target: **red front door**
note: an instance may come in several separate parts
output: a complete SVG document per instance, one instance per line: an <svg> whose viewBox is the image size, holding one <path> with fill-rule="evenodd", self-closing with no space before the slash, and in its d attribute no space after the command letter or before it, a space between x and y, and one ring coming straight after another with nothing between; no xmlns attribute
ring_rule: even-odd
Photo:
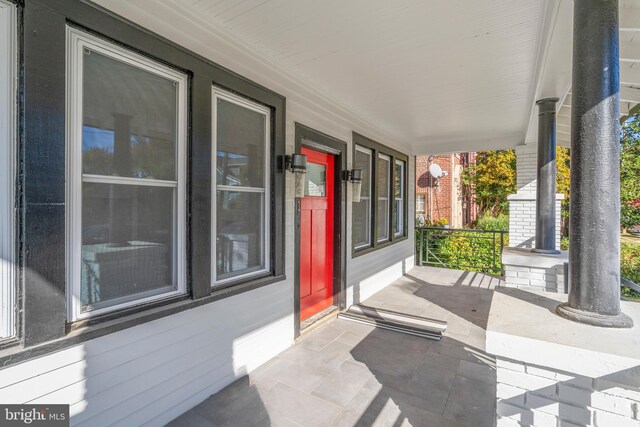
<svg viewBox="0 0 640 427"><path fill-rule="evenodd" d="M301 200L300 233L300 318L303 320L319 312L333 304L333 242L334 226L333 222L334 212L334 156L306 148L302 148L302 154L307 155L307 167L305 195Z"/></svg>

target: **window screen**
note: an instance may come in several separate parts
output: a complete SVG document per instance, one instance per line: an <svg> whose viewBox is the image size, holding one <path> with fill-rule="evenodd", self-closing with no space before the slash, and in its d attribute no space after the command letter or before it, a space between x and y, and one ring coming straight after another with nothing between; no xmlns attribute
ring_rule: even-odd
<svg viewBox="0 0 640 427"><path fill-rule="evenodd" d="M73 91L70 97L74 120L72 144L74 148L70 166L78 180L73 186L72 203L79 229L79 248L73 251L76 263L73 280L79 282L74 291L75 317L154 299L179 291L184 286L178 265L182 263L179 249L185 237L181 230L184 204L181 200L184 169L181 165L185 135L185 105L186 77L159 64L75 30L70 30L73 38L71 60Z"/></svg>
<svg viewBox="0 0 640 427"><path fill-rule="evenodd" d="M268 243L269 239L269 177L268 172L270 111L266 108L218 89L214 89L215 155L215 236L214 240L215 266L214 283L219 283L264 272L269 269Z"/></svg>

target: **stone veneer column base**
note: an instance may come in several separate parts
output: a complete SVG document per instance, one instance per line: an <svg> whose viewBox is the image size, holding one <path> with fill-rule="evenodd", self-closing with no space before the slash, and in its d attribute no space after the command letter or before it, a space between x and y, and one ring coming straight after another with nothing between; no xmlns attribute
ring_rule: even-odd
<svg viewBox="0 0 640 427"><path fill-rule="evenodd" d="M554 426L640 427L640 339L640 328L626 329L607 329L571 322L555 314L555 306L566 301L566 295L503 288L494 292L488 321L486 350L496 356L496 397L496 425L500 427ZM622 301L622 308L637 324L640 320L640 304Z"/></svg>
<svg viewBox="0 0 640 427"><path fill-rule="evenodd" d="M533 288L553 292L565 293L565 263L568 263L568 251L560 251L558 255L539 253L535 253L532 249L507 247L503 249L502 262L504 266L505 276L504 286L516 288Z"/></svg>

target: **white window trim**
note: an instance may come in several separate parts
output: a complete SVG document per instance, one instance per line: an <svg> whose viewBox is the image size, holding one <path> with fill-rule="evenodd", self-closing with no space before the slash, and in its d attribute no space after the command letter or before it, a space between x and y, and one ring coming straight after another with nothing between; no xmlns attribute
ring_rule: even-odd
<svg viewBox="0 0 640 427"><path fill-rule="evenodd" d="M212 208L211 245L211 282L214 287L245 280L271 272L271 261L270 257L271 247L270 219L271 215L271 189L270 185L271 175L271 110L268 108L215 86L212 86L212 169L211 204ZM261 219L264 223L263 237L264 241L263 254L264 268L237 275L221 280L217 280L217 231L216 227L217 221L217 189L228 191L262 193L264 206ZM265 115L265 130L264 187L252 187L217 185L217 99L222 99L261 114Z"/></svg>
<svg viewBox="0 0 640 427"><path fill-rule="evenodd" d="M368 219L369 227L367 227L367 242L364 242L358 245L354 245L354 249L356 250L364 248L371 246L372 241L371 222L372 218L371 209L371 194L374 183L372 175L373 167L373 150L361 146L356 144L354 149L369 156L369 196L367 197L361 196L361 200L369 200L369 206ZM355 158L354 161L355 164Z"/></svg>
<svg viewBox="0 0 640 427"><path fill-rule="evenodd" d="M392 207L389 202L389 194L392 190L391 167L391 157L385 154L379 153L378 155L378 159L381 159L387 162L387 193L386 197L382 197L379 195L377 195L377 201L383 200L387 202L386 216L387 230L387 236L377 239L377 243L387 242L387 241L391 240L390 232L391 212ZM377 191L378 181L378 172L376 169L376 181L375 183ZM376 217L376 227L378 226L377 222L378 220L377 215ZM376 211L376 215L379 214Z"/></svg>
<svg viewBox="0 0 640 427"><path fill-rule="evenodd" d="M186 286L186 138L187 76L177 71L130 51L94 36L67 26L67 100L67 142L66 146L67 172L66 205L67 231L66 244L68 320L73 321L87 318L124 308L139 305L185 293ZM174 193L174 230L173 234L174 290L160 294L82 313L82 303L80 297L81 282L82 212L82 193L81 186L83 181L154 186L177 187ZM178 103L176 159L177 172L176 181L167 183L161 180L99 176L82 174L82 93L83 71L81 66L85 47L87 48L159 76L178 82Z"/></svg>
<svg viewBox="0 0 640 427"><path fill-rule="evenodd" d="M2 34L0 38L0 99L6 100L6 105L0 106L0 193L3 197L0 206L0 262L0 340L11 337L15 335L15 216L14 208L15 202L16 109L17 51L17 12L14 4L0 0L0 26Z"/></svg>
<svg viewBox="0 0 640 427"><path fill-rule="evenodd" d="M394 196L394 205L396 201L400 201L400 207L399 212L396 213L396 220L399 221L399 231L395 231L394 236L399 237L404 235L405 226L404 222L405 212L404 213L405 206L404 204L406 195L405 192L405 182L404 178L405 174L405 161L396 159L395 162L396 165L400 166L401 171L400 182L400 190L401 197L397 198L395 196L395 187L393 192ZM392 184L395 186L395 180ZM395 229L395 223L394 226Z"/></svg>

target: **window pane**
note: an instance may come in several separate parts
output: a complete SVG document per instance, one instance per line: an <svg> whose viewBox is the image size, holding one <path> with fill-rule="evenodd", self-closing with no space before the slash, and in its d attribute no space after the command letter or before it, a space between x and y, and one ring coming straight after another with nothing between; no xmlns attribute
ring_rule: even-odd
<svg viewBox="0 0 640 427"><path fill-rule="evenodd" d="M361 197L367 198L370 197L371 181L371 166L372 160L371 158L372 154L368 149L365 153L359 149L355 151L354 168L362 170L362 178Z"/></svg>
<svg viewBox="0 0 640 427"><path fill-rule="evenodd" d="M264 228L265 216L264 193L258 192L245 192L217 190L216 224L216 258L217 280L223 280L243 274L262 270L266 268L264 254L265 247L264 240Z"/></svg>
<svg viewBox="0 0 640 427"><path fill-rule="evenodd" d="M425 211L425 195L418 195L416 199L416 212L420 213L424 213Z"/></svg>
<svg viewBox="0 0 640 427"><path fill-rule="evenodd" d="M223 99L217 98L217 117L216 148L217 152L216 171L216 185L255 187L265 188L266 122L266 115Z"/></svg>
<svg viewBox="0 0 640 427"><path fill-rule="evenodd" d="M394 227L394 231L395 235L400 235L404 234L404 194L405 190L404 187L404 162L397 160L395 164L394 183L394 194L395 198L394 209L395 222Z"/></svg>
<svg viewBox="0 0 640 427"><path fill-rule="evenodd" d="M82 183L82 271L81 299L83 312L114 305L165 292L173 288L175 284L173 270L174 236L173 224L174 188L91 183Z"/></svg>
<svg viewBox="0 0 640 427"><path fill-rule="evenodd" d="M12 3L1 2L0 7L0 340L15 335L15 283L14 279L16 270L15 265L15 224L14 199L16 144L15 132L16 126L16 105L15 70L17 70L17 56L15 52L16 40L16 8Z"/></svg>
<svg viewBox="0 0 640 427"><path fill-rule="evenodd" d="M305 196L316 196L325 197L326 193L326 166L324 165L308 162L307 164Z"/></svg>
<svg viewBox="0 0 640 427"><path fill-rule="evenodd" d="M370 241L371 217L371 203L370 199L361 199L361 202L353 204L353 235L354 245L356 248L370 245Z"/></svg>
<svg viewBox="0 0 640 427"><path fill-rule="evenodd" d="M352 220L353 234L353 245L357 248L370 245L371 241L371 202L370 198L371 190L371 180L372 158L371 151L362 152L358 148L355 152L354 164L354 168L362 170L361 198L359 202L353 202L353 216Z"/></svg>
<svg viewBox="0 0 640 427"><path fill-rule="evenodd" d="M176 180L176 163L178 84L173 81L93 51L85 51L83 58L83 125L82 130L83 174L109 175L166 180Z"/></svg>
<svg viewBox="0 0 640 427"><path fill-rule="evenodd" d="M377 231L378 241L381 241L389 239L389 217L390 213L389 204L390 180L390 158L379 154L377 168L377 193L378 197L377 212Z"/></svg>

